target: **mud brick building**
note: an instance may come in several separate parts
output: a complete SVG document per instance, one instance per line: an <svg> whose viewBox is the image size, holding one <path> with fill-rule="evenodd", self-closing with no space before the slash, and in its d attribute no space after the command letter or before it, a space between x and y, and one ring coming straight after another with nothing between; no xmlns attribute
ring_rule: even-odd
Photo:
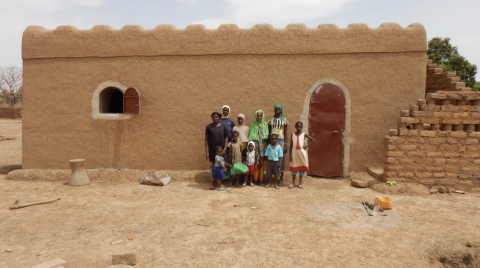
<svg viewBox="0 0 480 268"><path fill-rule="evenodd" d="M434 93L428 93L426 100L420 99L416 105L410 105L408 110L402 110L398 128L390 130L390 136L385 137L385 143L387 154L384 179L397 181L416 182L426 185L440 185L448 188L466 191L480 191L480 92L456 91L438 91Z"/></svg>
<svg viewBox="0 0 480 268"><path fill-rule="evenodd" d="M284 29L276 29L266 23L247 29L240 29L235 25L221 25L218 29L210 30L200 25L192 25L182 30L169 25L161 25L149 31L133 24L116 31L108 26L96 26L89 30L79 30L72 26L61 26L51 31L39 26L27 27L23 36L24 98L23 109L23 168L68 168L68 159L86 158L88 168L169 169L205 169L208 165L204 155L204 132L213 111L219 111L224 104L231 105L231 118L236 121L236 114L245 113L249 124L255 110L264 109L267 119L273 115L273 107L277 102L282 104L292 132L295 121L304 121L304 129L318 140L318 144L310 148L311 166L319 168L311 174L329 176L345 176L351 171L365 171L369 167L384 166L384 138L388 130L396 127L398 111L425 96L426 82L425 58L427 46L425 28L418 23L403 28L394 23L386 23L377 28L370 28L364 24L354 24L342 29L330 24L309 28L302 24L290 24Z"/></svg>

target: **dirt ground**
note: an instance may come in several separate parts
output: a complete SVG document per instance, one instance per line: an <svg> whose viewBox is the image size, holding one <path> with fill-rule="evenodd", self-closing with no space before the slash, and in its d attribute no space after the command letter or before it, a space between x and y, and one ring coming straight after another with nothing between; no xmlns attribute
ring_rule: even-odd
<svg viewBox="0 0 480 268"><path fill-rule="evenodd" d="M393 201L393 210L386 211L387 217L370 217L361 205L361 201L373 201L375 196L384 195L369 188L360 189L349 186L349 180L314 178L307 177L304 190L283 187L279 190L260 187L233 188L232 192L209 191L208 173L193 174L189 180L177 180L163 187L140 185L135 177L128 182L105 181L98 177L90 186L70 187L59 181L44 182L9 180L5 178L7 172L21 166L21 120L0 120L0 135L18 138L13 140L0 141L0 267L29 267L58 257L68 261L68 267L109 267L113 254L136 253L138 267L480 267L480 194L429 194L413 196L388 194ZM59 202L12 210L7 209L18 199L20 204L61 197ZM111 243L121 240L117 245Z"/></svg>

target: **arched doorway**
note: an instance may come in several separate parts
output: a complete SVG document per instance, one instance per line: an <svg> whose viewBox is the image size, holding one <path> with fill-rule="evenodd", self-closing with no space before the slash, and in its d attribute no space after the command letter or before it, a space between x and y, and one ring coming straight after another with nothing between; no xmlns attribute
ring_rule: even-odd
<svg viewBox="0 0 480 268"><path fill-rule="evenodd" d="M346 128L346 98L341 88L334 84L326 83L316 88L311 95L309 107L309 122L308 133L316 140L316 144L308 149L309 163L310 170L309 175L313 175L329 177L340 177L344 176L344 132Z"/></svg>

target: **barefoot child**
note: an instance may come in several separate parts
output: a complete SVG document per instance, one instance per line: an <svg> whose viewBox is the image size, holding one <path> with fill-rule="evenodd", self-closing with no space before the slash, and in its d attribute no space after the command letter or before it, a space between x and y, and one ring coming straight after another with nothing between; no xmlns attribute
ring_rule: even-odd
<svg viewBox="0 0 480 268"><path fill-rule="evenodd" d="M224 162L223 153L223 148L220 146L216 146L215 149L215 154L216 154L215 158L214 173L215 179L219 180L218 181L217 185L219 188L218 187L219 192L224 190L222 183L225 180L224 173L226 170L225 166L229 166L231 167L232 166Z"/></svg>
<svg viewBox="0 0 480 268"><path fill-rule="evenodd" d="M309 172L308 159L308 155L306 149L312 145L316 141L307 134L302 132L303 128L303 123L298 121L295 125L296 132L292 134L290 146L290 169L293 178L292 183L288 188L292 189L295 186L296 174L299 173L299 189L303 189L302 181L305 171ZM306 146L305 144L305 137L311 141Z"/></svg>
<svg viewBox="0 0 480 268"><path fill-rule="evenodd" d="M253 141L255 145L255 151L257 151L259 156L259 160L258 167L256 171L255 178L254 176L255 183L262 184L264 167L264 155L266 147L266 142L269 136L268 124L265 121L264 114L262 110L255 111L255 120L250 125L250 129L248 137L249 141Z"/></svg>
<svg viewBox="0 0 480 268"><path fill-rule="evenodd" d="M246 174L247 177L243 186L246 186L249 180L249 184L252 188L254 186L253 181L255 174L255 173L258 168L258 161L259 155L258 157L258 152L255 151L255 143L252 141L250 141L247 146L246 155L244 163L249 169L249 170Z"/></svg>
<svg viewBox="0 0 480 268"><path fill-rule="evenodd" d="M288 120L284 117L283 108L281 104L276 104L274 107L274 116L268 120L268 123L270 135L274 133L278 135L277 144L283 148L283 154L285 155L287 153L288 133L287 135L288 124ZM282 158L280 165L281 166L279 186L283 186L283 180L285 168L285 158Z"/></svg>
<svg viewBox="0 0 480 268"><path fill-rule="evenodd" d="M233 129L232 134L232 141L228 143L229 152L230 162L232 166L237 163L243 164L242 163L242 149L241 151L242 143L238 140L239 138L239 132ZM230 187L226 190L230 191L232 186L232 183L235 179L235 186L240 187L239 180L241 176L241 174L232 174L230 177Z"/></svg>
<svg viewBox="0 0 480 268"><path fill-rule="evenodd" d="M277 182L280 175L281 163L283 156L283 147L277 144L278 134L273 133L270 137L270 142L265 153L265 157L268 157L267 170L267 177L269 178L269 182L265 186L267 189L271 185L272 181L272 176L273 176L276 190L280 188Z"/></svg>

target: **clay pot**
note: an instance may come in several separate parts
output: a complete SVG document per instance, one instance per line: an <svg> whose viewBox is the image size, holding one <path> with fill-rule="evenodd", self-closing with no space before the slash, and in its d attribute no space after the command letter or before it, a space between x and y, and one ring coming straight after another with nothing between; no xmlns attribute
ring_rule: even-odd
<svg viewBox="0 0 480 268"><path fill-rule="evenodd" d="M90 182L87 174L84 168L85 163L85 159L72 159L74 160L69 160L69 162L71 169L71 176L70 176L68 185L73 186L79 186L86 185L90 184Z"/></svg>

